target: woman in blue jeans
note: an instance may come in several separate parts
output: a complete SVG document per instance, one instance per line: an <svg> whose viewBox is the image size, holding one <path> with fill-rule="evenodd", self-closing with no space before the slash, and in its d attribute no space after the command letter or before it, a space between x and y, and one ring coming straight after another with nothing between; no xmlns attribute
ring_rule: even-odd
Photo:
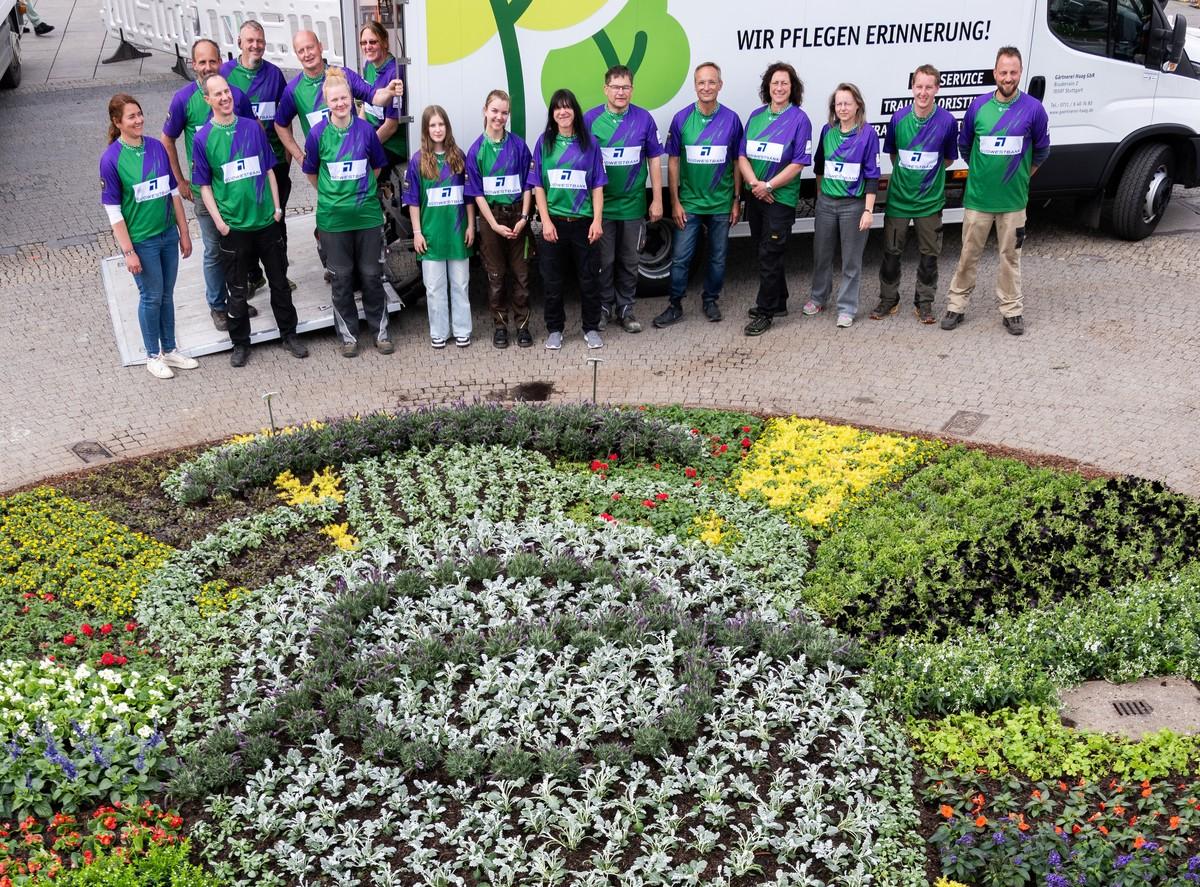
<svg viewBox="0 0 1200 887"><path fill-rule="evenodd" d="M135 98L122 92L109 101L109 144L100 161L103 203L128 269L133 275L140 294L138 317L150 374L162 380L174 377L173 369L195 369L200 363L178 351L176 345L173 294L180 256L189 257L192 247L181 198L163 145L156 139L145 139L143 110Z"/></svg>
<svg viewBox="0 0 1200 887"><path fill-rule="evenodd" d="M810 300L803 306L803 314L813 316L824 310L832 289L832 266L835 243L841 242L842 277L837 296L837 327L850 327L858 310L863 253L871 226L879 176L878 157L880 146L878 136L866 120L864 98L855 84L841 83L835 90L829 101L829 120L822 130L814 160L814 170L818 183L818 196L814 224L814 267Z"/></svg>

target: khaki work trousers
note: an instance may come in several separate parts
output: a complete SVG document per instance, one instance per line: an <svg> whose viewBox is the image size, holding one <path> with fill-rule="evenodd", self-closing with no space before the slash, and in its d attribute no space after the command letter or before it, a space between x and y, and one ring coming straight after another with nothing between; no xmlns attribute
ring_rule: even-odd
<svg viewBox="0 0 1200 887"><path fill-rule="evenodd" d="M993 225L996 229L1000 261L996 290L1000 311L1003 317L1021 316L1023 309L1021 280L1020 251L1024 240L1026 216L1025 210L1005 213L990 213L965 209L962 227L962 252L949 289L948 311L965 314L975 287L979 260Z"/></svg>

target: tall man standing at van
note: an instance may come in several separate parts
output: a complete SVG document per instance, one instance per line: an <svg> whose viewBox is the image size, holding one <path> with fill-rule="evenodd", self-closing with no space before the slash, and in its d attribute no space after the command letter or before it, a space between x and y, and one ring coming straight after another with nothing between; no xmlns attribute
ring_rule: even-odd
<svg viewBox="0 0 1200 887"><path fill-rule="evenodd" d="M883 150L891 156L892 169L885 212L879 302L869 315L871 319L878 320L895 313L899 306L902 255L907 241L910 223L915 228L920 256L916 277L915 302L916 315L922 323L931 324L936 321L932 308L938 285L938 262L942 245L942 212L945 201L945 171L957 158L958 123L950 112L936 105L935 98L939 88L940 74L932 65L921 65L912 76L913 103L897 110L889 121Z"/></svg>
<svg viewBox="0 0 1200 887"><path fill-rule="evenodd" d="M607 102L585 113L584 122L602 150L608 182L604 190L603 235L600 241L601 257L599 279L601 302L600 330L604 330L610 318L616 317L626 332L637 334L642 328L633 311L638 275L639 253L645 237L645 218L647 213L646 182L649 177L652 193L649 205L650 222L661 220L663 214L661 165L658 158L663 154L654 120L648 111L631 103L634 76L627 66L615 65L606 72L604 88Z"/></svg>
<svg viewBox="0 0 1200 887"><path fill-rule="evenodd" d="M994 72L997 89L974 100L963 119L959 137L960 152L967 158L970 169L964 198L963 243L960 259L950 286L948 309L940 323L943 330L952 330L962 322L976 283L978 261L991 228L995 225L1001 262L996 289L1005 328L1014 336L1024 333L1020 261L1020 250L1023 244L1030 179L1050 153L1047 115L1040 101L1018 90L1023 65L1019 49L1005 46L998 51Z"/></svg>
<svg viewBox="0 0 1200 887"><path fill-rule="evenodd" d="M203 265L206 299L215 328L220 331L228 330L227 292L219 245L219 234L198 193L194 194L191 185L193 165L193 146L195 134L212 117L212 111L205 99L204 85L208 78L218 74L220 66L219 47L212 39L200 38L192 46L191 58L196 80L179 89L172 98L164 125L161 140L167 150L168 159L179 186L180 196L193 201L204 247ZM252 104L240 88L232 87L231 92L234 102L234 113L238 116L253 116ZM176 142L182 134L187 160L186 176L180 164ZM250 306L250 317L258 313Z"/></svg>
<svg viewBox="0 0 1200 887"><path fill-rule="evenodd" d="M683 318L681 303L686 291L691 261L702 228L706 229L709 253L703 292L703 311L711 322L723 319L718 300L723 286L729 227L738 221L741 178L736 161L743 133L742 122L734 110L717 103L722 84L720 68L713 62L704 62L695 69L694 79L697 101L677 113L671 123L666 146L673 219L678 229L674 236L668 307L654 319L654 326L661 328L676 323Z"/></svg>

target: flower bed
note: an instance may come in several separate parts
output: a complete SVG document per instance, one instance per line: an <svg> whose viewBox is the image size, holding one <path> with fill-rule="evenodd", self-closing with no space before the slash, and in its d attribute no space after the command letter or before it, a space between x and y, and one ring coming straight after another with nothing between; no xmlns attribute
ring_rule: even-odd
<svg viewBox="0 0 1200 887"><path fill-rule="evenodd" d="M768 420L728 411L477 406L321 422L242 437L205 451L68 481L88 503L45 489L0 500L0 552L16 608L0 635L0 738L8 750L0 770L0 879L71 884L150 884L169 870L178 884L701 884L942 885L1176 885L1200 880L1199 740L1164 732L1134 743L1065 728L1054 714L1057 690L1094 676L1123 680L1161 672L1199 677L1200 505L1139 479L1090 480L933 442L796 418ZM125 612L108 616L101 600L28 585L32 576L71 578L58 559L93 558ZM123 513L172 524L169 549L103 516ZM156 476L170 496L153 515L132 506ZM145 801L158 802L153 822L107 828ZM138 861L118 871L115 850Z"/></svg>

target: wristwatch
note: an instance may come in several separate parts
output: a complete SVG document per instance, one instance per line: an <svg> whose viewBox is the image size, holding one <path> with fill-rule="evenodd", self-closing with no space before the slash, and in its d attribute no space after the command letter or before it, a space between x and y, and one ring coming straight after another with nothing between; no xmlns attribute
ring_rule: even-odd
<svg viewBox="0 0 1200 887"><path fill-rule="evenodd" d="M765 187L767 192L769 193L773 192L773 185L769 182L765 182Z"/></svg>

